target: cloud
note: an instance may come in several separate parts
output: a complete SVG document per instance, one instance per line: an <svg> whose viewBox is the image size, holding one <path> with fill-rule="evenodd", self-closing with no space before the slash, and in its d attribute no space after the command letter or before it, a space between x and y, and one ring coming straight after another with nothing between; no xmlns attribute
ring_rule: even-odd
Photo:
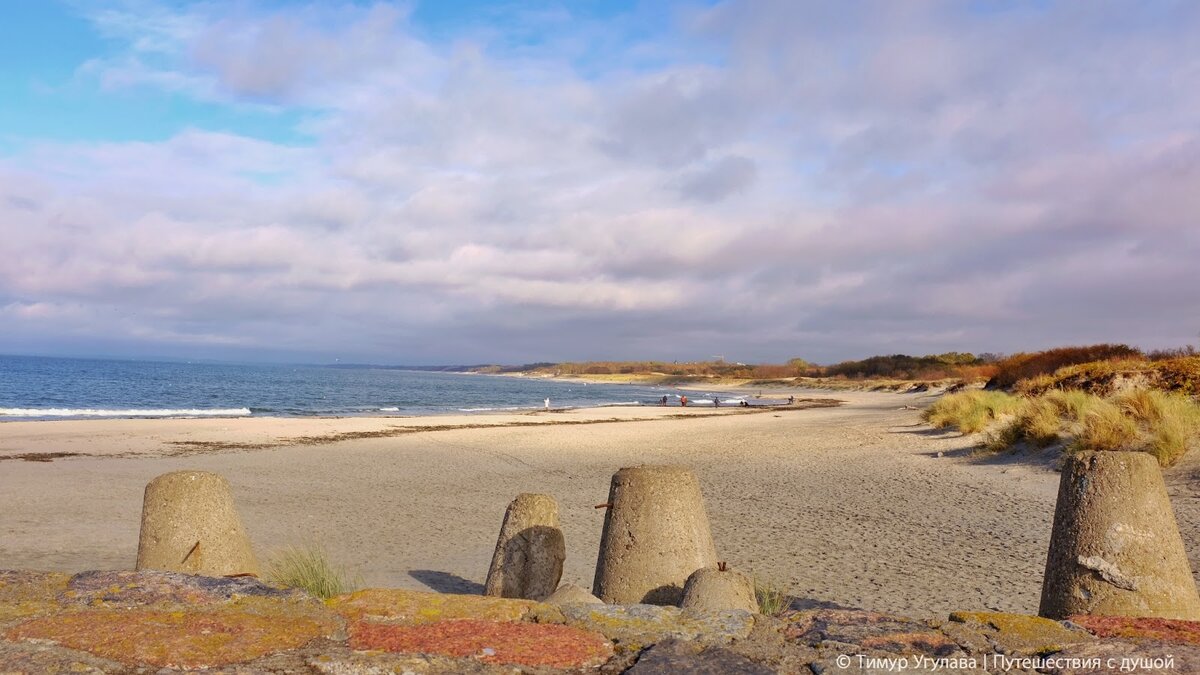
<svg viewBox="0 0 1200 675"><path fill-rule="evenodd" d="M568 6L450 32L428 30L403 6L316 3L278 9L254 3L120 4L89 12L96 30L118 47L81 63L76 77L118 97L130 87L227 107L257 106L302 113L302 144L283 144L193 123L157 142L32 140L0 160L0 306L8 326L0 350L35 351L53 346L203 355L269 354L398 362L459 362L638 357L837 360L880 352L1003 351L1099 340L1165 346L1195 339L1199 251L1200 91L1183 85L1200 75L1200 9L1182 2L1108 6L1079 3L839 3L731 0L712 6L679 5L669 17L579 15Z"/></svg>

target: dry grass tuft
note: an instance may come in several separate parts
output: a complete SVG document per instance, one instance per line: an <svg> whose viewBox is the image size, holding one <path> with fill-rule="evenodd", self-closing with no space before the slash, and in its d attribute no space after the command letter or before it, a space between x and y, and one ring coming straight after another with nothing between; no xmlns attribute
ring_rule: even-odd
<svg viewBox="0 0 1200 675"><path fill-rule="evenodd" d="M354 591L361 581L358 577L351 579L346 569L332 564L325 550L320 546L309 544L302 547L290 547L279 552L269 560L267 567L267 579L283 586L303 589L313 596L326 599Z"/></svg>
<svg viewBox="0 0 1200 675"><path fill-rule="evenodd" d="M1134 449L1138 435L1138 430L1134 420L1126 416L1119 407L1107 401L1099 401L1087 412L1082 421L1082 425L1076 437L1069 447L1073 451L1113 451Z"/></svg>
<svg viewBox="0 0 1200 675"><path fill-rule="evenodd" d="M754 576L753 581L757 603L761 614L769 616L777 616L789 608L792 599L780 584Z"/></svg>
<svg viewBox="0 0 1200 675"><path fill-rule="evenodd" d="M964 433L977 433L984 430L994 421L1004 415L1013 413L1020 407L1022 399L1002 392L990 391L967 391L945 395L936 401L922 413L922 419L937 428L955 428Z"/></svg>

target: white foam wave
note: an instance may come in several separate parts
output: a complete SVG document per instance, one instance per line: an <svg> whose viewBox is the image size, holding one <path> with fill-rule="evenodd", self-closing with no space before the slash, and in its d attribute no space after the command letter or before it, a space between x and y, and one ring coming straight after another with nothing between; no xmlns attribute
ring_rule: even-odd
<svg viewBox="0 0 1200 675"><path fill-rule="evenodd" d="M211 416L230 417L251 415L250 408L212 409L117 409L29 408L0 408L0 417L167 417L196 417Z"/></svg>
<svg viewBox="0 0 1200 675"><path fill-rule="evenodd" d="M401 409L398 407L385 407L377 409L382 412L397 412Z"/></svg>

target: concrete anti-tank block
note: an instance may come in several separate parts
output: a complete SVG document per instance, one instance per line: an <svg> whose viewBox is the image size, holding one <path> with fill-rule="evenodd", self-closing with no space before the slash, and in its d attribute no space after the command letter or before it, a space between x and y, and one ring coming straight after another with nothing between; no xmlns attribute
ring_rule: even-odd
<svg viewBox="0 0 1200 675"><path fill-rule="evenodd" d="M209 576L260 575L260 568L234 504L229 484L221 475L203 471L178 471L159 476L147 485L144 498L136 568L188 573Z"/></svg>
<svg viewBox="0 0 1200 675"><path fill-rule="evenodd" d="M753 581L742 573L730 568L721 569L718 567L698 569L689 576L683 590L682 608L705 611L742 610L757 614L759 610L755 595Z"/></svg>
<svg viewBox="0 0 1200 675"><path fill-rule="evenodd" d="M1200 599L1157 461L1151 455L1139 452L1089 452L1068 456L1061 478L1039 612L1041 616L1058 620L1077 614L1200 620Z"/></svg>
<svg viewBox="0 0 1200 675"><path fill-rule="evenodd" d="M717 566L716 553L698 481L693 472L685 467L649 465L620 469L612 479L592 593L607 603L677 605L681 602L685 581L697 569Z"/></svg>
<svg viewBox="0 0 1200 675"><path fill-rule="evenodd" d="M524 493L513 500L507 508L485 584L485 595L500 597L539 600L555 592L561 577L566 553L564 536L559 524L558 507L554 498L548 495Z"/></svg>

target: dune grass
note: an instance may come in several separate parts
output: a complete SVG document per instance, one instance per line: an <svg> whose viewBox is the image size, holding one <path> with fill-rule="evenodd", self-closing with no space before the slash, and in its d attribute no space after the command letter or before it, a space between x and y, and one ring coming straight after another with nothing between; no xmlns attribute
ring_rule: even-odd
<svg viewBox="0 0 1200 675"><path fill-rule="evenodd" d="M994 391L965 391L944 396L936 401L922 413L922 419L937 428L955 428L965 433L977 433L985 429L1001 416L1015 412L1021 405L1022 399L1006 393Z"/></svg>
<svg viewBox="0 0 1200 675"><path fill-rule="evenodd" d="M277 584L289 587L302 589L316 597L326 599L354 591L361 583L361 579L350 576L346 569L331 562L326 551L321 547L311 543L300 547L291 547L283 549L270 558L267 565L267 579Z"/></svg>
<svg viewBox="0 0 1200 675"><path fill-rule="evenodd" d="M1126 450L1149 452L1165 467L1175 464L1200 438L1200 406L1186 395L1149 389L1129 389L1106 398L1076 390L1051 390L1039 396L1012 396L996 392L968 392L946 395L923 412L923 419L938 428L953 427L965 433L987 432L981 446L988 451L1001 452L1024 446L1043 448L1059 445L1069 452Z"/></svg>

